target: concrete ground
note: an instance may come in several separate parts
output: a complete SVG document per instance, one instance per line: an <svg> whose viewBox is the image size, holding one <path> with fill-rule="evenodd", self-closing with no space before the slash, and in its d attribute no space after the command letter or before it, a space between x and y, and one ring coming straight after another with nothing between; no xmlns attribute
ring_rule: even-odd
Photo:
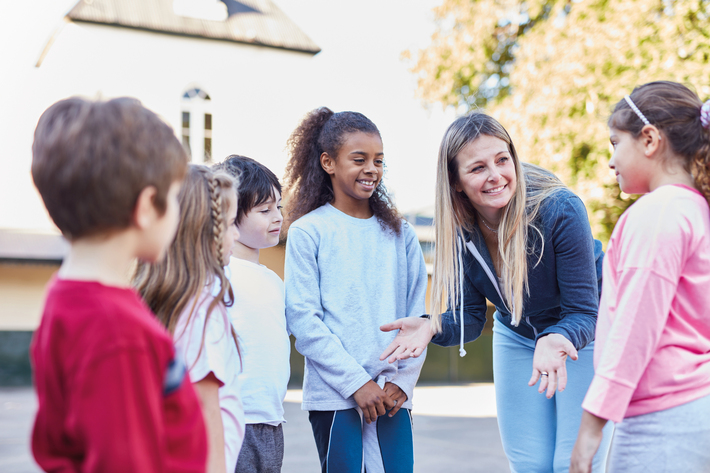
<svg viewBox="0 0 710 473"><path fill-rule="evenodd" d="M501 446L495 414L495 401L492 384L472 384L457 386L418 387L415 391L414 424L415 473L430 473L443 471L500 473L509 471L507 462ZM34 473L40 470L31 457L29 444L33 418L36 410L36 398L31 388L0 388L0 473ZM285 446L283 473L313 473L319 471L318 458L306 412L300 410L301 391L290 390L286 398L285 407L287 422L284 426Z"/></svg>

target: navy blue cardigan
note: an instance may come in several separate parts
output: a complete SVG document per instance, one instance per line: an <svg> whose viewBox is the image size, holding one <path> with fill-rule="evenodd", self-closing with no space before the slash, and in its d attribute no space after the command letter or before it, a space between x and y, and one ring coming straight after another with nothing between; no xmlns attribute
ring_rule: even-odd
<svg viewBox="0 0 710 473"><path fill-rule="evenodd" d="M467 248L463 248L464 342L474 341L481 333L485 322L487 298L496 308L495 317L523 337L533 340L550 333L558 333L570 340L578 351L594 339L601 286L603 253L601 242L593 239L585 207L580 199L566 188L556 192L542 204L538 217L538 227L544 234L545 245L541 261L536 265L542 247L534 229L530 236L534 250L528 257L528 270L529 296L525 296L522 318L518 327L511 326L511 316L492 282L479 262ZM454 346L460 341L459 307L454 314L450 307L442 316L442 331L431 340L437 345ZM479 228L475 227L471 233L465 231L464 238L474 244L495 278L496 274L492 260Z"/></svg>

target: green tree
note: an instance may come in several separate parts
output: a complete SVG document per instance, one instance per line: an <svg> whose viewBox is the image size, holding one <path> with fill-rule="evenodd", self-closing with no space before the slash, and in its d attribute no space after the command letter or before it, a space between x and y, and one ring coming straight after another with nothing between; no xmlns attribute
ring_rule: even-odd
<svg viewBox="0 0 710 473"><path fill-rule="evenodd" d="M537 163L553 171L577 192L587 205L595 235L606 242L616 221L633 199L621 193L607 165L610 155L606 122L613 105L637 85L660 79L679 81L693 87L703 99L710 95L710 6L709 0L527 0L446 0L435 11L438 25L429 48L416 52L413 71L418 75L420 96L427 102L437 102L464 110L483 108L509 129L523 160Z"/></svg>

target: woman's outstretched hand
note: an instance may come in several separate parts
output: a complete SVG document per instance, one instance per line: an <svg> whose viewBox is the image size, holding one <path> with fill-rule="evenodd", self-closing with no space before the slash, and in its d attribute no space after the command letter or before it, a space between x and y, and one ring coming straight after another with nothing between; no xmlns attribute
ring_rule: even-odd
<svg viewBox="0 0 710 473"><path fill-rule="evenodd" d="M394 330L399 330L399 332L393 341L380 356L380 360L383 360L389 356L388 362L392 363L396 360L400 360L412 357L418 357L423 352L434 335L432 331L430 319L415 317L408 317L399 319L395 321L381 326L380 330L387 332Z"/></svg>
<svg viewBox="0 0 710 473"><path fill-rule="evenodd" d="M538 339L534 352L532 376L529 382L529 386L534 386L541 378L538 390L541 394L546 390L546 398L551 399L557 389L561 392L565 389L567 381L566 362L568 355L573 361L578 359L577 351L569 340L561 334L553 333Z"/></svg>

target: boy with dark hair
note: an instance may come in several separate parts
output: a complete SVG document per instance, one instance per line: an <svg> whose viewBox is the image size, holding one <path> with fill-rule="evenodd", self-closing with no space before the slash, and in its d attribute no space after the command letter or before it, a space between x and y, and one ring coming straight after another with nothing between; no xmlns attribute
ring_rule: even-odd
<svg viewBox="0 0 710 473"><path fill-rule="evenodd" d="M32 448L37 463L47 471L118 472L202 472L205 468L207 449L205 427L197 398L182 363L176 359L172 340L130 285L130 270L136 258L151 262L162 258L173 238L178 222L178 194L189 160L171 128L134 99L124 98L104 102L70 98L53 104L42 115L36 128L33 147L32 176L51 218L71 244L62 266L49 284L41 323L33 338L31 350L39 406L32 436Z"/></svg>
<svg viewBox="0 0 710 473"><path fill-rule="evenodd" d="M283 404L290 373L290 342L286 324L283 281L275 273L259 263L260 250L278 245L282 221L281 208L281 186L276 176L265 166L250 158L233 155L215 167L239 178L239 207L236 219L240 235L235 246L230 264L230 280L234 293L234 304L229 309L233 326L239 335L243 369L239 377L246 420L245 438L238 458L236 473L258 472L263 473L277 473L281 471L284 452L282 424L284 420Z"/></svg>

